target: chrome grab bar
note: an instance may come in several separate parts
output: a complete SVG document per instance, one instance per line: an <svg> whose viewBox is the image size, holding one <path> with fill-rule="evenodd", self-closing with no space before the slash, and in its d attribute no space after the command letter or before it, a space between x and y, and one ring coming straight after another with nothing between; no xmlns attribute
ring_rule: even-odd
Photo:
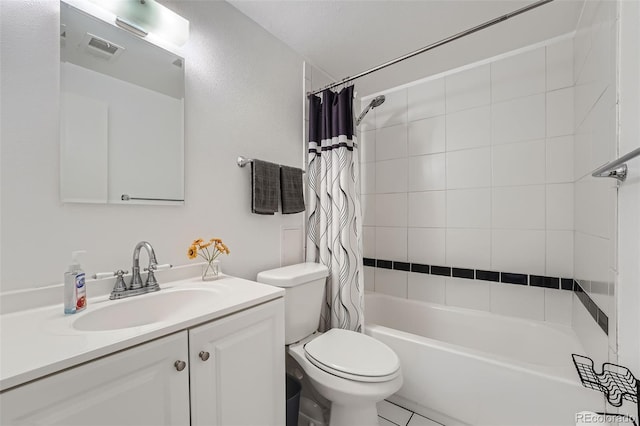
<svg viewBox="0 0 640 426"><path fill-rule="evenodd" d="M593 171L592 176L595 177L611 177L616 179L621 182L625 181L627 174L627 167L626 162L640 155L640 148L636 148L636 149L619 158L604 165Z"/></svg>

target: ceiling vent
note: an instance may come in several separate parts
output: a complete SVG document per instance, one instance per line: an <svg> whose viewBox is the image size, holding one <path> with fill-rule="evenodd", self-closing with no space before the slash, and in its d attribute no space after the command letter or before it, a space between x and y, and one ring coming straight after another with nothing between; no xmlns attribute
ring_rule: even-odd
<svg viewBox="0 0 640 426"><path fill-rule="evenodd" d="M125 48L90 33L86 33L82 40L81 47L87 53L104 60L111 61L118 57L125 49Z"/></svg>

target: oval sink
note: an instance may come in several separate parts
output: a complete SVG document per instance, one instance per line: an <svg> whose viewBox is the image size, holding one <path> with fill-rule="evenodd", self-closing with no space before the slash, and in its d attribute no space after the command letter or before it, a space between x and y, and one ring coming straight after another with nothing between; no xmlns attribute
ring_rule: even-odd
<svg viewBox="0 0 640 426"><path fill-rule="evenodd" d="M219 291L212 289L181 289L183 290L164 291L136 296L121 301L105 302L104 306L92 311L86 312L73 322L73 326L76 330L85 331L107 331L142 326L169 320L173 317L182 315L186 312L195 312L199 311L206 312L219 297Z"/></svg>

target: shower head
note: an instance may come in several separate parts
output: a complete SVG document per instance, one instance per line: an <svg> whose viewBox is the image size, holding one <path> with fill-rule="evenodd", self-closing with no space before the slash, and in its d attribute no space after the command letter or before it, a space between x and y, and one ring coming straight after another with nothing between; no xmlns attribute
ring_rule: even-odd
<svg viewBox="0 0 640 426"><path fill-rule="evenodd" d="M385 100L386 99L384 95L381 95L374 98L362 112L358 118L356 120L356 125L357 127L370 109L380 106Z"/></svg>
<svg viewBox="0 0 640 426"><path fill-rule="evenodd" d="M373 108L380 106L386 99L384 95L380 95L373 99L370 104Z"/></svg>

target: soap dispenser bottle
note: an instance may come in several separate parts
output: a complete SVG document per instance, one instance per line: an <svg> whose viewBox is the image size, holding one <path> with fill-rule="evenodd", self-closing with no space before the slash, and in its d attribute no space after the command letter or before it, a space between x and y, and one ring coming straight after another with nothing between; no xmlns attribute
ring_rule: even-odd
<svg viewBox="0 0 640 426"><path fill-rule="evenodd" d="M85 274L82 270L77 257L81 254L86 252L84 251L74 251L72 254L72 262L69 267L69 271L65 273L64 294L64 314L73 314L86 308L87 304L85 281Z"/></svg>

